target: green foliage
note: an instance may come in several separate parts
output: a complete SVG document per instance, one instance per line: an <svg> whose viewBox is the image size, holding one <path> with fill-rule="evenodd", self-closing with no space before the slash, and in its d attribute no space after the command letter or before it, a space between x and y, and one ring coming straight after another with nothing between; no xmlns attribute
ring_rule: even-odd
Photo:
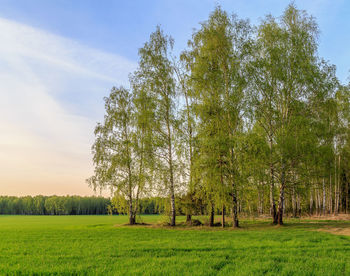
<svg viewBox="0 0 350 276"><path fill-rule="evenodd" d="M138 69L135 73L133 79L142 90L149 103L148 107L152 107L151 113L152 123L149 128L152 132L152 157L153 165L157 177L156 184L158 184L158 189L169 195L172 215L171 224L175 226L175 186L177 167L175 155L176 153L175 145L177 128L178 123L175 112L176 108L175 101L175 97L176 91L173 65L170 59L170 53L173 47L173 39L165 35L158 25L155 32L150 35L150 38L139 51L140 60Z"/></svg>
<svg viewBox="0 0 350 276"><path fill-rule="evenodd" d="M235 16L231 17L218 6L209 17L209 20L201 24L201 29L195 32L189 42L190 50L185 53L190 71L191 95L194 99L193 111L198 119L196 126L198 148L195 162L195 166L201 176L201 190L209 202L216 202L221 205L232 205L234 209L238 209L235 200L240 171L237 165L237 139L240 135L243 123L242 116L244 109L244 90L246 86L245 67L250 40L250 27L247 21L238 20ZM229 200L231 195L234 200Z"/></svg>
<svg viewBox="0 0 350 276"><path fill-rule="evenodd" d="M118 204L118 211L123 213L127 211L130 218L130 224L134 224L136 215L138 213L139 199L144 191L147 184L150 180L151 169L149 156L151 156L152 146L150 140L153 138L150 130L150 125L152 121L152 115L147 104L143 90L134 81L133 88L133 94L128 90L124 88L113 88L109 96L105 98L105 106L106 112L105 119L103 124L98 124L95 130L96 140L92 148L93 155L93 159L95 166L95 174L86 181L95 189L98 188L102 189L107 187L114 191L115 195L114 201Z"/></svg>

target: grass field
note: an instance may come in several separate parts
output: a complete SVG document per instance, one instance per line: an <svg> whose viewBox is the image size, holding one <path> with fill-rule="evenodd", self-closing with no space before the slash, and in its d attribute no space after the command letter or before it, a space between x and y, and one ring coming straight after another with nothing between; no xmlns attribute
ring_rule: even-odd
<svg viewBox="0 0 350 276"><path fill-rule="evenodd" d="M144 226L123 226L128 221L126 216L0 216L0 275L215 275L329 275L350 275L350 236L337 235L317 230L322 229L350 229L350 221L288 220L285 227L271 226L267 220L250 220L242 221L242 228L237 230L201 227L186 229L182 227L171 229L166 227ZM142 216L143 222L154 223L162 219L158 216Z"/></svg>

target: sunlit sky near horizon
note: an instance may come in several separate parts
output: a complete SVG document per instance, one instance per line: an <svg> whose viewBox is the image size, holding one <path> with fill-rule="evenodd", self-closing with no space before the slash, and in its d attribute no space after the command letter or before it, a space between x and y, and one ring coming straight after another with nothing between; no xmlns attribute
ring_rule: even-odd
<svg viewBox="0 0 350 276"><path fill-rule="evenodd" d="M175 39L175 53L184 50L194 28L199 28L199 23L206 19L217 3L230 13L234 12L241 18L249 18L252 23L256 24L269 13L278 17L290 2L281 0L260 0L246 1L242 0L220 1L199 0L161 1L141 1L39 0L0 0L0 195L65 195L69 194L88 195L95 194L84 181L93 173L90 149L94 139L93 130L97 122L102 120L104 112L103 97L108 95L111 86L128 85L128 74L136 68L138 59L137 52L158 24ZM319 50L320 56L337 66L337 75L343 83L347 82L350 66L350 1L342 0L309 0L294 2L299 9L304 9L315 17L320 29Z"/></svg>

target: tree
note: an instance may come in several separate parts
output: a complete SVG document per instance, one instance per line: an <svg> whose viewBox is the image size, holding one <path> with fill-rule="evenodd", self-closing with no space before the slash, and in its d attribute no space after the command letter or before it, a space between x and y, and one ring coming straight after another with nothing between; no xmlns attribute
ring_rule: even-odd
<svg viewBox="0 0 350 276"><path fill-rule="evenodd" d="M194 162L196 147L195 135L196 127L195 115L193 109L193 96L191 93L189 81L190 81L190 70L188 53L183 52L180 57L179 61L174 60L174 70L176 74L178 90L180 91L179 96L184 102L183 108L180 112L179 129L178 127L179 144L178 148L180 152L180 155L182 176L185 182L186 196L183 197L184 201L183 203L186 210L186 222L192 225L192 214L195 207L195 196L197 185L196 186L197 180L195 176Z"/></svg>
<svg viewBox="0 0 350 276"><path fill-rule="evenodd" d="M152 136L153 144L153 152L155 167L159 181L167 191L170 198L171 212L171 218L170 225L175 227L176 221L175 194L175 176L176 168L175 149L176 131L177 127L175 98L176 94L174 74L174 70L170 58L170 52L173 46L173 39L165 35L158 25L155 32L150 35L150 40L144 44L144 47L139 50L140 59L137 74L138 81L147 97L152 104L153 108Z"/></svg>
<svg viewBox="0 0 350 276"><path fill-rule="evenodd" d="M221 203L223 219L222 223L224 227L225 205L228 201L228 195L230 195L233 218L233 226L238 228L237 205L237 170L235 146L236 136L242 123L241 117L243 109L244 89L246 85L244 68L248 52L250 27L247 21L239 20L233 15L231 19L221 8L217 7L206 22L201 24L201 29L193 33L193 39L189 42L190 50L188 54L190 58L192 88L195 99L195 111L199 121L198 124L199 162L203 165L199 165L200 170L204 170L203 175L208 198L213 210L214 201Z"/></svg>
<svg viewBox="0 0 350 276"><path fill-rule="evenodd" d="M338 206L344 205L344 209L345 213L349 213L349 199L350 193L349 186L350 176L349 172L350 168L350 132L349 128L350 124L350 84L346 85L340 86L335 96L338 114L338 125L337 137L336 142L337 140L339 149L338 150L338 173L343 177L339 177L338 185L336 185L336 175L334 175L335 185L335 200L334 212L338 211ZM343 190L343 199L340 194L341 190ZM344 187L339 187L342 185Z"/></svg>
<svg viewBox="0 0 350 276"><path fill-rule="evenodd" d="M256 117L265 131L270 147L270 201L274 223L283 224L283 213L286 186L292 182L292 169L296 162L297 154L292 148L293 141L297 139L297 130L303 126L303 120L299 120L304 116L302 105L313 93L316 81L315 76L318 67L316 54L317 46L316 38L318 33L317 26L312 18L302 11L296 9L294 5L289 5L279 21L269 15L259 27L257 42L256 58L253 64L255 93L255 101ZM274 214L274 181L276 172L278 173L280 186L277 218Z"/></svg>
<svg viewBox="0 0 350 276"><path fill-rule="evenodd" d="M99 123L95 129L96 140L92 148L95 167L95 174L88 181L92 187L101 189L108 187L114 190L117 197L127 200L129 219L129 224L135 224L140 190L144 187L143 182L140 178L139 168L143 165L139 163L144 159L139 157L139 153L138 144L136 139L137 135L135 123L135 107L132 100L132 94L126 89L122 87L118 88L114 87L111 91L110 96L105 98L105 104L106 114L103 124Z"/></svg>

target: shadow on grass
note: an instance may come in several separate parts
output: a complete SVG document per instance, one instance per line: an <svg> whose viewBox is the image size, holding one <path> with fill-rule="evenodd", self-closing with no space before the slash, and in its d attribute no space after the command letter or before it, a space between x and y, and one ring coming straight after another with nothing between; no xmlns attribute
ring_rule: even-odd
<svg viewBox="0 0 350 276"><path fill-rule="evenodd" d="M114 227L133 227L162 229L177 230L195 230L218 231L271 231L298 230L321 231L337 234L343 234L347 235L348 230L350 236L350 220L338 220L330 219L328 220L324 218L320 219L300 218L286 218L283 225L273 225L271 219L259 219L261 218L253 219L241 219L239 228L233 228L232 224L228 218L224 228L221 225L220 220L216 220L215 226L210 227L207 223L205 217L199 217L195 220L200 220L202 224L197 226L191 225L183 221L177 223L176 226L171 226L167 223L163 221L160 221L152 223L146 223L144 222L133 225L125 224L118 224Z"/></svg>

